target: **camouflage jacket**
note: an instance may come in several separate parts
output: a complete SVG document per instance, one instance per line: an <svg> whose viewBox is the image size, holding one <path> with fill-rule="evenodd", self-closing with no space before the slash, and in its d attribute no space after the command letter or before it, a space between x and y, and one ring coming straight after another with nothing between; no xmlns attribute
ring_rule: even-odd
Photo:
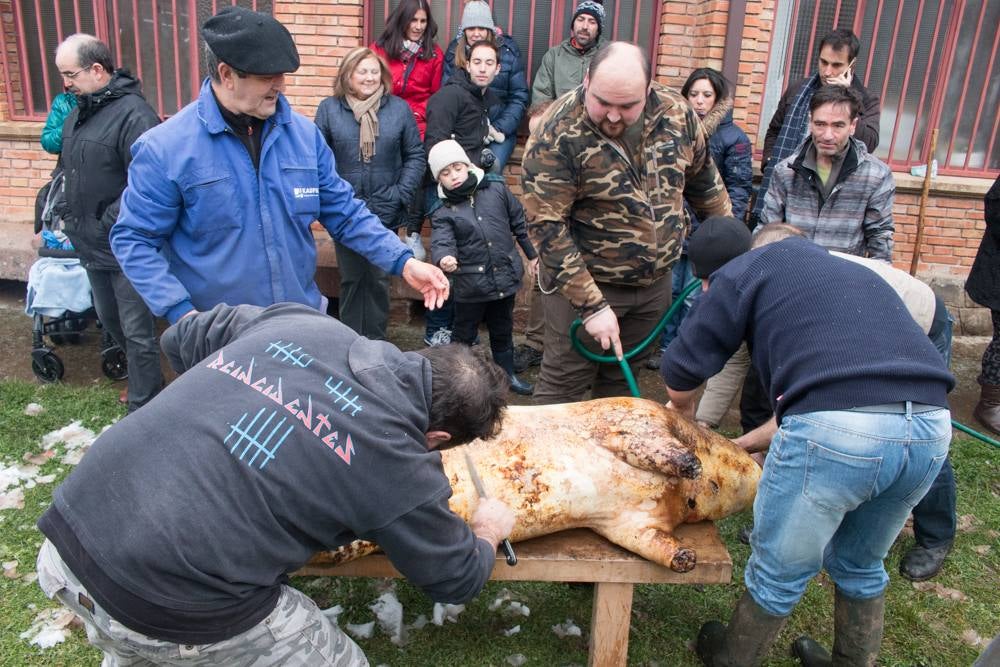
<svg viewBox="0 0 1000 667"><path fill-rule="evenodd" d="M585 316L607 305L598 283L646 287L665 274L679 256L687 225L683 207L685 197L702 220L711 215L730 215L731 207L727 192L709 153L706 138L696 115L680 95L654 82L644 110L641 152L644 163L635 166L619 144L608 139L586 115L581 86L552 103L526 145L522 167L522 181L529 234L540 256L545 276Z"/></svg>

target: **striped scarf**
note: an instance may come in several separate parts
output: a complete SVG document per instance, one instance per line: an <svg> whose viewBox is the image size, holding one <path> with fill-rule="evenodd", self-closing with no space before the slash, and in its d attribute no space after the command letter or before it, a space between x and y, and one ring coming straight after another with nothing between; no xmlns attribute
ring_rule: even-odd
<svg viewBox="0 0 1000 667"><path fill-rule="evenodd" d="M750 218L751 222L757 221L763 208L765 196L767 192L774 169L780 161L792 154L808 134L808 126L809 104L814 93L821 85L818 72L806 81L796 96L791 106L791 111L786 117L775 142L762 174L761 184L757 192Z"/></svg>

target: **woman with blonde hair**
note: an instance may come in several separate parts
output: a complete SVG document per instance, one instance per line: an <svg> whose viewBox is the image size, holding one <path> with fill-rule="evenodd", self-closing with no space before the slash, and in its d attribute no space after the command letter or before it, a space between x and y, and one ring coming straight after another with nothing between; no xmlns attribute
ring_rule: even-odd
<svg viewBox="0 0 1000 667"><path fill-rule="evenodd" d="M410 105L392 94L392 74L387 64L369 47L356 47L343 56L334 86L334 95L323 100L316 113L316 123L334 154L337 173L351 184L356 194L388 229L396 230L405 224L407 209L421 185L425 166L425 156L419 132ZM341 285L339 314L342 321L360 334L373 339L386 338L389 303L389 276L345 245L335 242Z"/></svg>

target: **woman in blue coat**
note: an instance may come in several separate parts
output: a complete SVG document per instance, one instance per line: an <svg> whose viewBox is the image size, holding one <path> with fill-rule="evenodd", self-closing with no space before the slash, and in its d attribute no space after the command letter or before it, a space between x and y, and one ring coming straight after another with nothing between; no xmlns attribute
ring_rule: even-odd
<svg viewBox="0 0 1000 667"><path fill-rule="evenodd" d="M464 70L471 45L479 41L488 41L497 47L499 54L500 69L490 88L498 97L500 102L489 109L492 142L489 147L496 157L496 164L489 170L499 174L507 162L516 144L517 130L531 98L524 66L519 48L512 37L504 34L494 22L490 6L481 0L473 0L465 5L462 15L459 32L449 45L444 56L443 82L448 80L456 68Z"/></svg>
<svg viewBox="0 0 1000 667"><path fill-rule="evenodd" d="M681 93L698 116L708 140L709 150L726 188L732 204L732 216L740 221L745 219L751 191L752 169L752 146L745 132L734 124L732 116L733 101L731 88L720 72L711 68L698 68L691 73L681 89ZM662 353L676 335L677 330L698 291L689 298L663 330L659 350L651 355L647 362L648 368L658 368ZM684 287L694 279L687 256L685 238L685 251L673 268L672 281L672 299L676 300ZM691 208L684 204L691 224L688 235L697 228L699 221Z"/></svg>
<svg viewBox="0 0 1000 667"><path fill-rule="evenodd" d="M370 48L358 47L344 55L334 89L334 95L323 100L316 113L316 123L334 154L336 172L352 185L356 194L388 229L396 230L406 222L406 210L421 184L425 165L425 155L417 126L411 109L405 101L392 95L392 77L388 66ZM342 321L360 334L372 339L386 339L389 304L389 275L340 242L335 243L341 282L339 316Z"/></svg>

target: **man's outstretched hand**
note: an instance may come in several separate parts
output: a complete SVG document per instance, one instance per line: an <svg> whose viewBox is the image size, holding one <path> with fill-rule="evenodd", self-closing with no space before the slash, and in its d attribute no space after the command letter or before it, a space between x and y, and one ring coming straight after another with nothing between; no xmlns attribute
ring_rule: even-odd
<svg viewBox="0 0 1000 667"><path fill-rule="evenodd" d="M407 283L423 295L424 305L429 310L440 308L448 298L450 289L448 280L440 269L428 263L411 258L403 265L402 276Z"/></svg>

